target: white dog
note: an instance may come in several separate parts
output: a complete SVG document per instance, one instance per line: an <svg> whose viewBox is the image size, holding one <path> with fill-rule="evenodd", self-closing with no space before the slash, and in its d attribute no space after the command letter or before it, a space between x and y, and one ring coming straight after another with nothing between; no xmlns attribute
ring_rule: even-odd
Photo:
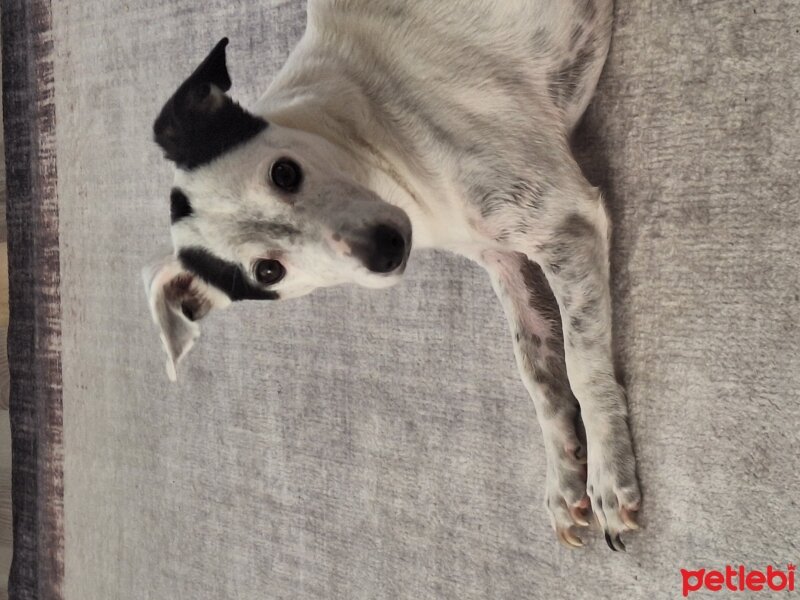
<svg viewBox="0 0 800 600"><path fill-rule="evenodd" d="M369 287L385 287L401 279L412 246L444 248L465 255L485 267L508 316L521 376L534 402L545 441L548 465L546 504L559 539L572 547L583 545L576 532L588 523L590 505L611 549L625 549L618 534L637 527L635 515L640 503L624 391L617 383L612 365L609 275L609 224L600 193L585 180L569 149L568 138L590 101L609 49L613 0L309 0L307 31L261 100L248 112L230 99L224 38L167 102L154 125L155 139L177 168L171 198L173 254L145 271L151 309L168 353L170 376L199 333L198 318L235 300L294 298L320 287L352 282Z"/></svg>

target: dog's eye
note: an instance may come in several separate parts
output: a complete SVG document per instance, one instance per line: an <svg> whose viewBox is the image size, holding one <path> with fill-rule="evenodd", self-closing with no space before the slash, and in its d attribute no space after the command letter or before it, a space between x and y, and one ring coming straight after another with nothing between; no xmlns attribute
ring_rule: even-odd
<svg viewBox="0 0 800 600"><path fill-rule="evenodd" d="M272 165L270 172L270 177L273 183L281 190L292 193L296 192L299 188L302 182L302 172L299 165L291 159L285 158L281 158Z"/></svg>
<svg viewBox="0 0 800 600"><path fill-rule="evenodd" d="M255 265L254 272L257 281L261 284L265 286L273 285L285 277L286 271L282 264L279 261L270 259L265 259L260 261Z"/></svg>

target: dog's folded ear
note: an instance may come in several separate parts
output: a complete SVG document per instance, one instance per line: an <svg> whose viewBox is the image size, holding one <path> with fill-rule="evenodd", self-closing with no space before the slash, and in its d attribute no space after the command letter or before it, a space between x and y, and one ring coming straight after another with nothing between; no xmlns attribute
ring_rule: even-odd
<svg viewBox="0 0 800 600"><path fill-rule="evenodd" d="M229 39L223 38L203 61L165 104L153 126L155 140L164 151L166 158L176 163L179 167L190 170L208 162L235 146L250 139L268 126L267 122L243 109L225 94L231 87L231 81L227 67L225 50Z"/></svg>
<svg viewBox="0 0 800 600"><path fill-rule="evenodd" d="M179 362L189 351L200 334L200 328L196 321L204 317L213 308L226 308L230 303L230 299L224 294L208 285L200 279L186 271L175 256L169 255L144 268L142 272L152 317L161 330L161 339L168 356L166 365L168 378L172 381L176 381L177 377L176 369Z"/></svg>

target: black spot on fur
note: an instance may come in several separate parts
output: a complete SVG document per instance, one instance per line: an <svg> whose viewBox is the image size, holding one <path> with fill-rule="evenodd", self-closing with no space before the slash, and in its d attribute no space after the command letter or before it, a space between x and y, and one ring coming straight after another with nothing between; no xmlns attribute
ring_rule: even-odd
<svg viewBox="0 0 800 600"><path fill-rule="evenodd" d="M473 186L472 193L476 198L481 211L481 215L484 219L488 219L510 206L524 208L534 211L539 210L548 189L547 183L539 182L532 182L517 178L514 178L502 188L481 186ZM524 233L527 229L527 225L521 224L516 229L517 233ZM509 232L506 228L500 235L507 237Z"/></svg>
<svg viewBox="0 0 800 600"><path fill-rule="evenodd" d="M289 223L257 220L242 220L237 223L237 231L238 237L243 243L255 239L269 238L271 240L277 240L287 238L292 238L300 234L300 230Z"/></svg>
<svg viewBox="0 0 800 600"><path fill-rule="evenodd" d="M597 14L597 8L595 5L595 0L579 0L578 2L580 10L585 21L589 22L594 20Z"/></svg>
<svg viewBox="0 0 800 600"><path fill-rule="evenodd" d="M570 320L571 327L576 334L583 334L585 331L585 325L583 319L574 315Z"/></svg>
<svg viewBox="0 0 800 600"><path fill-rule="evenodd" d="M590 319L595 319L599 318L600 306L600 300L595 297L586 300L581 308L581 313L585 318Z"/></svg>
<svg viewBox="0 0 800 600"><path fill-rule="evenodd" d="M277 300L279 296L278 292L264 290L252 284L239 265L222 259L199 247L183 248L179 253L179 257L184 267L209 284L217 288L228 295L232 301L236 301L252 299L263 300Z"/></svg>
<svg viewBox="0 0 800 600"><path fill-rule="evenodd" d="M548 89L551 97L556 105L563 107L570 104L578 93L580 85L586 72L594 57L594 54L590 47L584 47L578 51L574 59L570 61L565 62L558 71L550 74Z"/></svg>
<svg viewBox="0 0 800 600"><path fill-rule="evenodd" d="M224 94L232 85L226 66L225 49L228 41L225 37L165 104L153 126L155 140L163 150L167 159L175 162L179 167L190 170L207 163L236 146L249 140L266 128L268 124L265 120L249 113Z"/></svg>
<svg viewBox="0 0 800 600"><path fill-rule="evenodd" d="M551 40L550 35L545 28L537 28L531 37L531 46L535 55L542 55L547 53L551 45Z"/></svg>
<svg viewBox="0 0 800 600"><path fill-rule="evenodd" d="M589 238L594 236L595 232L594 226L585 218L581 214L573 213L566 219L558 230L557 234L566 236L570 238Z"/></svg>
<svg viewBox="0 0 800 600"><path fill-rule="evenodd" d="M560 311L556 300L544 273L539 265L527 259L522 263L521 274L528 293L529 305L533 308L545 319L551 323L551 330L556 331L560 331L561 327Z"/></svg>
<svg viewBox="0 0 800 600"><path fill-rule="evenodd" d="M178 188L174 188L171 193L170 200L170 209L171 223L174 223L193 214L193 210L190 202L186 195Z"/></svg>
<svg viewBox="0 0 800 600"><path fill-rule="evenodd" d="M551 274L575 281L585 279L588 271L596 263L595 256L600 233L594 225L580 214L573 213L562 222L553 233L552 239L548 243L540 245L539 250L548 258L547 267ZM573 297L570 302L573 307L578 303Z"/></svg>
<svg viewBox="0 0 800 600"><path fill-rule="evenodd" d="M562 336L559 335L558 337L551 337L547 339L547 345L548 349L556 353L560 354L564 354L564 348Z"/></svg>
<svg viewBox="0 0 800 600"><path fill-rule="evenodd" d="M283 223L272 223L271 226L266 227L266 230L273 239L290 238L298 235L302 232L291 224Z"/></svg>
<svg viewBox="0 0 800 600"><path fill-rule="evenodd" d="M562 353L561 355L551 355L546 358L546 365L549 372L554 381L554 385L560 393L571 393L569 386L565 360Z"/></svg>

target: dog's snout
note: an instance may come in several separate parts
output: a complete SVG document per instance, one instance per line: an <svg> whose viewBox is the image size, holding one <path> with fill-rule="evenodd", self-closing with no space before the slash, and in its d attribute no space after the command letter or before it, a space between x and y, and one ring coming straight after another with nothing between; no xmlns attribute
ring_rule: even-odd
<svg viewBox="0 0 800 600"><path fill-rule="evenodd" d="M406 255L406 243L402 234L396 229L387 225L378 225L369 232L369 240L363 260L367 268L374 273L389 273L398 269L404 262Z"/></svg>

